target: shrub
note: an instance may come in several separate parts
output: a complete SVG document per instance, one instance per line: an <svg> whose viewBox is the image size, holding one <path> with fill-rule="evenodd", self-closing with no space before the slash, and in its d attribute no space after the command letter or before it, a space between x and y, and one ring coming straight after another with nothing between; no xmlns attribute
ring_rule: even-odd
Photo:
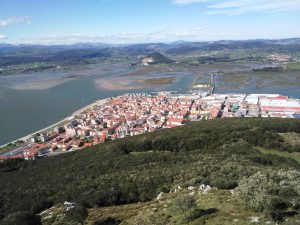
<svg viewBox="0 0 300 225"><path fill-rule="evenodd" d="M237 187L237 185L236 181L229 180L231 179L229 177L228 179L219 177L220 178L217 178L213 181L211 183L212 186L217 188L220 189L233 189L233 188Z"/></svg>
<svg viewBox="0 0 300 225"><path fill-rule="evenodd" d="M268 214L272 211L275 219L276 215L278 214L274 213L279 210L283 210L290 206L297 205L299 204L300 194L300 174L298 171L290 170L281 170L276 172L272 171L258 172L248 178L245 178L240 181L238 188L236 188L236 192L238 196L240 201L247 207L255 210L260 212L264 212Z"/></svg>
<svg viewBox="0 0 300 225"><path fill-rule="evenodd" d="M87 209L83 206L75 206L75 207L67 211L65 218L67 221L77 223L84 224L84 222L86 218L88 215Z"/></svg>
<svg viewBox="0 0 300 225"><path fill-rule="evenodd" d="M182 215L183 215L186 220L191 221L194 219L197 214L197 208L198 210L197 203L194 197L188 194L183 194L185 195L180 195L174 198L171 204L171 208L170 206L171 211L177 214Z"/></svg>
<svg viewBox="0 0 300 225"><path fill-rule="evenodd" d="M15 212L8 215L1 220L0 225L40 225L41 223L40 219L39 217L34 215L30 212L26 211L23 211L19 212Z"/></svg>

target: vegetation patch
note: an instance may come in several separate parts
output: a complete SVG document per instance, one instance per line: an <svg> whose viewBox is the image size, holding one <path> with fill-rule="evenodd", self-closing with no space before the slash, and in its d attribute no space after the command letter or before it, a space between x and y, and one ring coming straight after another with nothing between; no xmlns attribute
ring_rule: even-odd
<svg viewBox="0 0 300 225"><path fill-rule="evenodd" d="M143 85L147 86L160 85L166 85L171 83L176 80L176 77L164 77L160 78L158 78L142 80L137 81Z"/></svg>
<svg viewBox="0 0 300 225"><path fill-rule="evenodd" d="M290 151L297 151L278 133L300 133L300 121L295 119L249 118L233 118L195 122L173 129L164 129L151 133L122 139L89 148L84 150L33 161L11 160L0 164L0 225L12 218L16 221L24 217L24 212L32 220L43 211L68 201L74 204L79 208L68 216L69 212L64 212L65 217L71 224L85 217L85 210L89 211L84 223L91 221L91 224L137 224L131 221L141 211L157 208L162 208L156 212L159 219L163 212L163 218L173 224L231 224L235 218L242 224L246 224L252 220L256 221L258 215L260 221L295 221L298 215L297 202L290 201L291 197L298 201L300 194L293 183L282 192L261 186L262 192L271 197L273 203L261 202L268 204L260 208L249 206L244 202L231 195L230 190L241 187L251 181L253 177L261 173L266 177L267 183L280 184L282 177L275 174L292 172L299 173L300 166L298 162L293 159L274 155L267 155L257 150L258 146L267 149L274 149L285 152L283 146L287 146ZM194 191L192 195L195 199L187 209L180 209L173 207L179 193L188 194ZM204 184L218 189L205 194L199 194L199 187ZM154 200L161 192L170 194L163 194L161 201ZM165 195L167 202L160 204ZM196 187L195 191L187 188L191 186ZM179 190L178 185L188 192ZM267 171L272 171L271 175L266 175ZM270 205L275 208L268 210ZM281 202L282 198L287 201Z"/></svg>
<svg viewBox="0 0 300 225"><path fill-rule="evenodd" d="M281 133L280 135L283 137L284 141L293 146L298 146L300 150L300 133L288 132L290 133Z"/></svg>
<svg viewBox="0 0 300 225"><path fill-rule="evenodd" d="M300 162L300 153L298 152L293 152L289 153L291 152L277 150L271 149L265 149L261 147L257 147L256 149L257 149L264 154L275 155L282 157L291 159L296 160L299 164Z"/></svg>
<svg viewBox="0 0 300 225"><path fill-rule="evenodd" d="M288 63L287 69L293 71L299 71L300 69L300 63L290 63L289 65Z"/></svg>

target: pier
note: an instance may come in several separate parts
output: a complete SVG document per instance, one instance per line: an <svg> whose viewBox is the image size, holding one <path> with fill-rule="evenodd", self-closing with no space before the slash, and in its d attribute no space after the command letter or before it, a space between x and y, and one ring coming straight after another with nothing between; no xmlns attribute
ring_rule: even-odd
<svg viewBox="0 0 300 225"><path fill-rule="evenodd" d="M213 94L215 90L215 74L211 74L211 83L212 87L210 93L211 94Z"/></svg>

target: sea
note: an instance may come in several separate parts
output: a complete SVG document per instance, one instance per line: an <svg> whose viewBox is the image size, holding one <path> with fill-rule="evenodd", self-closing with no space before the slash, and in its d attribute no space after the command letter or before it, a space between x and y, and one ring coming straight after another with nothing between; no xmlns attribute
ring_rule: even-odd
<svg viewBox="0 0 300 225"><path fill-rule="evenodd" d="M118 77L135 69L124 65L98 65L76 71L50 72L40 72L21 74L14 74L7 76L0 76L0 146L39 130L40 130L69 116L77 110L100 99L111 97L127 93L140 92L147 93L159 91L169 91L186 92L192 84L194 78L192 74L186 73L172 74L172 76L178 76L177 80L171 84L161 87L148 87L132 89L109 89L105 88L106 79L103 79L104 84L99 87L95 81L103 78ZM34 83L38 79L37 86L44 82L46 83L53 80L67 78L71 78L75 77L77 78L49 88L33 89ZM155 78L160 77L155 73ZM131 76L127 79L133 79ZM127 78L122 78L123 81Z"/></svg>

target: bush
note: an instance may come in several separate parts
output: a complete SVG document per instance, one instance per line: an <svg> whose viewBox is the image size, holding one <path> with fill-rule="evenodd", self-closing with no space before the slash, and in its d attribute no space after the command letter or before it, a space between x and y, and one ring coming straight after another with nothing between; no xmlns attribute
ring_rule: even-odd
<svg viewBox="0 0 300 225"><path fill-rule="evenodd" d="M220 189L232 189L236 187L237 187L237 183L236 181L232 181L229 177L228 179L219 177L220 178L217 178L211 182L211 184L212 186L217 188Z"/></svg>
<svg viewBox="0 0 300 225"><path fill-rule="evenodd" d="M287 208L288 206L287 202L285 202L285 200L279 197L271 197L267 203L265 209L266 212L270 212L274 211L283 210Z"/></svg>
<svg viewBox="0 0 300 225"><path fill-rule="evenodd" d="M101 219L101 221L97 221L92 224L94 225L116 225L120 224L120 221L113 218L108 217L108 218Z"/></svg>
<svg viewBox="0 0 300 225"><path fill-rule="evenodd" d="M171 211L175 213L176 214L182 215L186 220L191 221L194 219L197 214L197 208L198 210L197 203L194 197L188 194L184 194L176 197L173 200L170 207Z"/></svg>
<svg viewBox="0 0 300 225"><path fill-rule="evenodd" d="M66 214L65 218L68 222L72 222L77 223L84 224L84 222L88 215L88 213L87 209L83 206L77 206L77 205L73 208L68 210Z"/></svg>
<svg viewBox="0 0 300 225"><path fill-rule="evenodd" d="M9 172L20 169L22 166L26 165L26 162L22 159L8 159L2 162L0 162L0 171Z"/></svg>
<svg viewBox="0 0 300 225"><path fill-rule="evenodd" d="M0 225L38 225L42 224L39 217L34 215L30 212L26 211L21 211L23 212L15 212L11 214L8 215L1 220Z"/></svg>
<svg viewBox="0 0 300 225"><path fill-rule="evenodd" d="M290 206L299 204L300 194L300 172L293 170L281 170L276 172L273 171L258 172L248 178L244 178L239 184L238 188L236 188L236 192L240 201L247 207L255 210L260 212L264 212L268 214L272 211L276 218L275 211L283 210Z"/></svg>

